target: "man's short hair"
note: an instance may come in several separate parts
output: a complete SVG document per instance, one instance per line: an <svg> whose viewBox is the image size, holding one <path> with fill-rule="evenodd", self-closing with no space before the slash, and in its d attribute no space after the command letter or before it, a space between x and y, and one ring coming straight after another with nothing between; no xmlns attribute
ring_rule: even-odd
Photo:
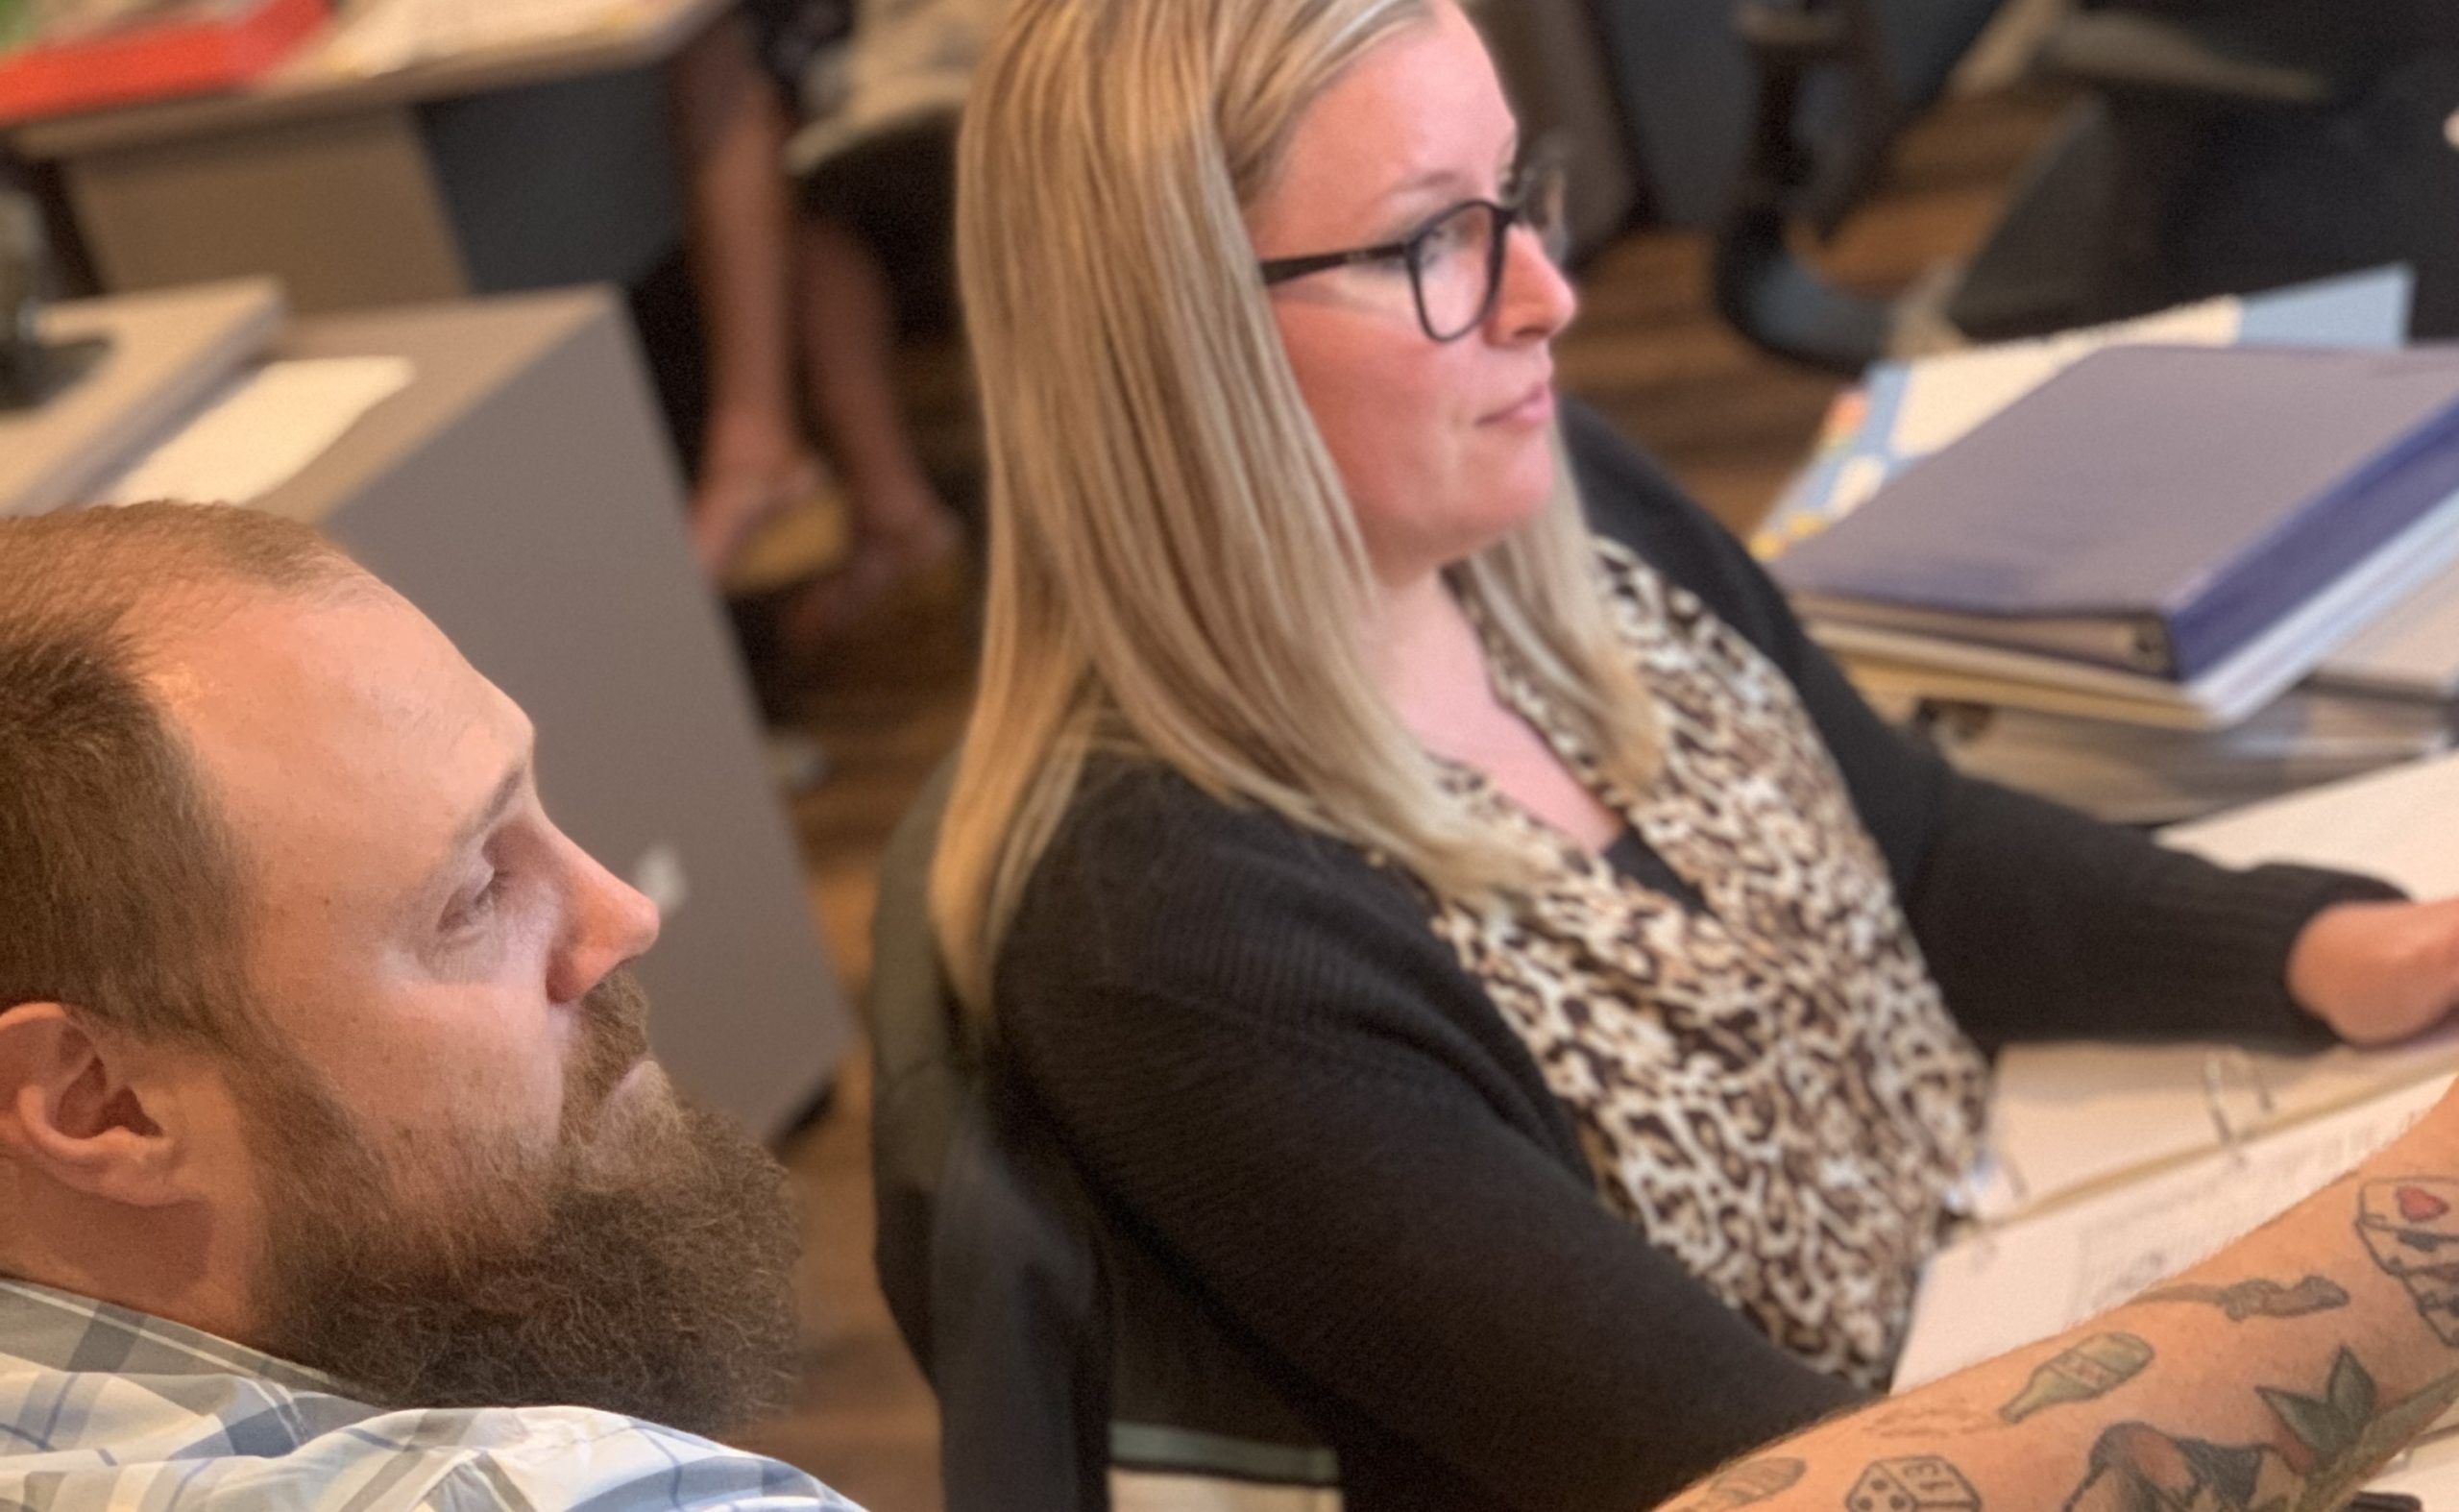
<svg viewBox="0 0 2459 1512"><path fill-rule="evenodd" d="M157 503L0 520L0 1012L22 1002L60 1001L120 1032L227 1048L240 1043L250 1023L244 952L250 880L239 848L215 807L186 744L147 686L151 651L176 633L210 635L212 621L246 595L326 595L370 580L337 549L305 526L244 508Z"/></svg>

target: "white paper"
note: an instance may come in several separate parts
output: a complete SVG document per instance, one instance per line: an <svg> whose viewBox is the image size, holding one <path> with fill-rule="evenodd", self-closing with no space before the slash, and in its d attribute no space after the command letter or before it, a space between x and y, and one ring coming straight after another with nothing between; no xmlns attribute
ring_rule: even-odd
<svg viewBox="0 0 2459 1512"><path fill-rule="evenodd" d="M1897 1377L1897 1390L1923 1383L2084 1322L2210 1256L2335 1179L2404 1132L2441 1097L2449 1080L2438 1077L2334 1114L2260 1136L2230 1152L2217 1152L2114 1190L1992 1230L1937 1254L1927 1267Z"/></svg>
<svg viewBox="0 0 2459 1512"><path fill-rule="evenodd" d="M323 67L353 75L375 76L432 60L570 38L616 27L645 9L644 0L373 0L335 34L320 57Z"/></svg>
<svg viewBox="0 0 2459 1512"><path fill-rule="evenodd" d="M2254 1054L2218 1046L2072 1043L2009 1047L2000 1059L1990 1110L1991 1167L1974 1198L1980 1217L1998 1221L2075 1192L2213 1148L2220 1139L2210 1094L2218 1093L2219 1114L2240 1130L2293 1122L2459 1068L2459 1025L2402 1046L2372 1051L2338 1049L2307 1057ZM2447 839L2459 815L2459 757L2443 756L2166 830L2162 841L2233 867L2286 861L2380 875L2422 898L2459 893L2459 847Z"/></svg>
<svg viewBox="0 0 2459 1512"><path fill-rule="evenodd" d="M2071 1043L2011 1047L2001 1058L1990 1111L1990 1144L1998 1179L1978 1197L1980 1216L1993 1220L2057 1201L2094 1184L2218 1148L2222 1119L2240 1134L2294 1123L2459 1070L2459 1028L2446 1028L2409 1045L2375 1052L2343 1048L2304 1057L2256 1054L2214 1046Z"/></svg>
<svg viewBox="0 0 2459 1512"><path fill-rule="evenodd" d="M252 502L283 484L320 455L376 405L407 386L416 371L405 358L385 356L286 361L268 364L234 382L170 438L95 496L95 502L117 504L162 499L241 504Z"/></svg>
<svg viewBox="0 0 2459 1512"><path fill-rule="evenodd" d="M2449 573L2406 597L2316 669L2313 681L2322 687L2374 692L2446 704L2459 697L2459 573Z"/></svg>
<svg viewBox="0 0 2459 1512"><path fill-rule="evenodd" d="M2454 843L2454 826L2459 826L2459 757L2440 757L2247 808L2229 815L2167 831L2162 840L2225 865L2242 866L2278 860L2343 868L2383 877L2422 898L2459 894L2459 843Z"/></svg>

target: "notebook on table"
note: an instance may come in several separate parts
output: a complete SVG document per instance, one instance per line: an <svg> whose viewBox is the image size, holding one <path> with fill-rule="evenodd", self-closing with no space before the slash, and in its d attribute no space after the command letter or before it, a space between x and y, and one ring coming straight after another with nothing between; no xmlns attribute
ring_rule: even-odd
<svg viewBox="0 0 2459 1512"><path fill-rule="evenodd" d="M1765 560L1852 513L1890 476L1954 441L2091 353L2115 345L2314 347L2343 350L2393 350L2406 345L2414 298L2414 273L2404 265L2391 265L2243 296L2228 296L2178 306L2116 323L1875 364L1833 405L1813 456L1753 537L1753 549Z"/></svg>
<svg viewBox="0 0 2459 1512"><path fill-rule="evenodd" d="M2129 347L2096 353L1890 482L1864 507L1780 556L1773 568L1821 636L1851 660L1936 667L1967 679L2070 686L2092 697L2244 712L2274 696L2447 562L2459 536L2459 352L2342 353L2277 349Z"/></svg>

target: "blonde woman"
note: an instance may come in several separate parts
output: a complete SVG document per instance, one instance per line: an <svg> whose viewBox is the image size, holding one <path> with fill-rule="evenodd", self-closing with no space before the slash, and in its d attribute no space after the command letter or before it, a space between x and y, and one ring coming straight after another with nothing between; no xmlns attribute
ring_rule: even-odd
<svg viewBox="0 0 2459 1512"><path fill-rule="evenodd" d="M983 377L992 474L991 575L984 671L933 874L935 922L953 976L997 1043L1001 1070L1085 1183L1109 1264L1172 1295L1326 1449L1351 1508L1634 1507L1886 1383L1915 1276L1975 1147L1987 1041L2109 1033L2383 1039L2435 1021L2459 988L2459 921L2368 880L2286 867L2230 874L1951 772L1880 725L1809 643L1747 555L1590 416L1569 412L1562 467L1547 353L1575 301L1546 250L1560 185L1532 165L1471 23L1447 0L1023 0L979 81L960 154L960 268ZM2306 1385L2303 1353L2259 1353L2235 1333L2168 1375L2184 1427L2205 1387L2233 1413L2258 1384ZM2024 1453L1989 1450L1961 1472L2042 1505ZM2346 1214L2309 1231L2355 1289Z"/></svg>

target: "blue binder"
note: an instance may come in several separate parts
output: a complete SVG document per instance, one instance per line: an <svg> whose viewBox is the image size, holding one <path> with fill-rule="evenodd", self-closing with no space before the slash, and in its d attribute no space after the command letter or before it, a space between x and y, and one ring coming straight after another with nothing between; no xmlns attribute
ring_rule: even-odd
<svg viewBox="0 0 2459 1512"><path fill-rule="evenodd" d="M1959 441L1888 482L1865 506L1778 558L1772 569L1811 618L2047 654L2186 682L2220 664L2459 492L2459 349L2365 353L2151 347L2114 347L2086 358Z"/></svg>

